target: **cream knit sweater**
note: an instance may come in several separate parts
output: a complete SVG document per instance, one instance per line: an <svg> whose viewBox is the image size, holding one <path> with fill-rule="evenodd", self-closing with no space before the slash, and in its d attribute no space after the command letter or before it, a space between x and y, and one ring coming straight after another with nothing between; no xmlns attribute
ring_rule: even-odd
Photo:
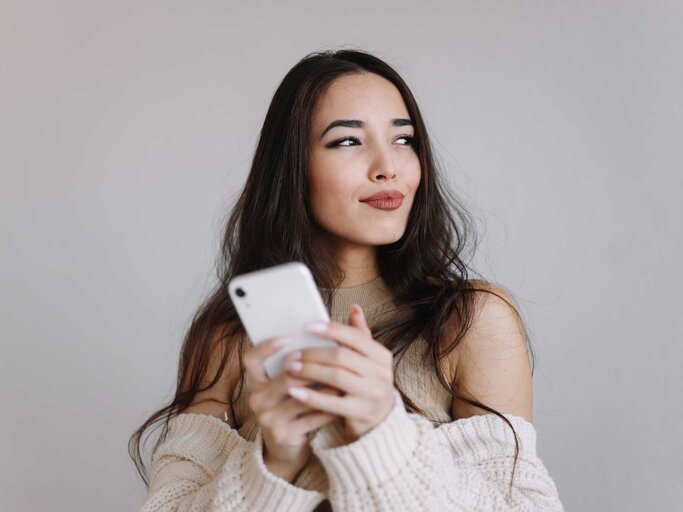
<svg viewBox="0 0 683 512"><path fill-rule="evenodd" d="M494 414L479 415L448 422L436 427L425 417L407 412L399 393L395 389L395 405L383 422L354 442L344 446L341 428L324 427L316 432L310 444L316 461L326 474L327 492L299 487L270 473L262 459L263 444L260 430L256 428L254 441L248 441L234 428L215 417L201 414L181 414L171 420L167 437L153 455L150 488L141 512L164 511L311 511L328 498L334 511L564 511L555 484L536 452L536 432L534 426L522 417L504 414L518 432L520 447L511 494L510 483L515 452L514 434L508 425ZM379 303L386 304L386 289L376 280L350 289L341 289L334 302L331 317L340 321L353 301L363 306L369 321ZM411 397L410 382L401 382L402 387Z"/></svg>

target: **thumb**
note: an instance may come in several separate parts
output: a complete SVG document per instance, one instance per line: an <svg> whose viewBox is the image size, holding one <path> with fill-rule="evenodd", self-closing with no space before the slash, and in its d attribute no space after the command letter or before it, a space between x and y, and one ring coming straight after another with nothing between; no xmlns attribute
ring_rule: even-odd
<svg viewBox="0 0 683 512"><path fill-rule="evenodd" d="M359 328L370 334L371 330L368 325L363 311L361 307L357 304L353 304L350 312L349 319L349 325Z"/></svg>

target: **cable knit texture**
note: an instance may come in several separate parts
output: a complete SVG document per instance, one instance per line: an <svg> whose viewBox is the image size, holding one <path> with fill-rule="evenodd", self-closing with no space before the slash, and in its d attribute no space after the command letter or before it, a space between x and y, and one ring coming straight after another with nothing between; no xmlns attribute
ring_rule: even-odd
<svg viewBox="0 0 683 512"><path fill-rule="evenodd" d="M518 433L519 451L512 489L510 485L515 454L515 437L508 424L494 414L484 414L452 421L450 414L450 394L440 384L423 353L427 343L420 337L397 366L396 380L404 391L426 412L426 417L409 413L396 389L394 407L381 423L354 442L344 445L344 428L341 420L330 423L315 431L311 444L313 455L293 484L270 473L263 461L263 442L255 415L248 409L246 394L236 389L235 406L230 412L231 424L204 414L181 414L170 420L168 436L153 455L149 493L140 511L304 511L321 510L350 511L563 511L556 486L536 451L536 431L532 424L519 416L504 414ZM389 290L380 278L358 286L335 290L331 313L332 320L347 324L350 306L356 302L362 306L369 324L375 326L385 313L396 313Z"/></svg>

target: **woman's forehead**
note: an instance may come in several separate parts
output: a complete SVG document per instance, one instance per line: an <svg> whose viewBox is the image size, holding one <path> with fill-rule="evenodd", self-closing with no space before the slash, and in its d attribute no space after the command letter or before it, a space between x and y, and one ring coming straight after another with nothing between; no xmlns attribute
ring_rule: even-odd
<svg viewBox="0 0 683 512"><path fill-rule="evenodd" d="M322 130L328 123L338 119L357 119L371 123L376 122L386 122L397 117L409 117L407 109L399 91L391 82L380 76L372 73L345 75L336 79L328 88L322 96L313 114L314 124L318 130Z"/></svg>

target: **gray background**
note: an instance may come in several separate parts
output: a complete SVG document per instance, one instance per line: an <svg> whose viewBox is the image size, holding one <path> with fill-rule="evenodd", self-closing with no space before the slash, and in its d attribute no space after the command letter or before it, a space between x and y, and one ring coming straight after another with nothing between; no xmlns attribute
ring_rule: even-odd
<svg viewBox="0 0 683 512"><path fill-rule="evenodd" d="M63 510L136 510L145 493L125 447L133 430L172 396L181 336L213 279L213 262L225 216L245 178L268 103L287 70L310 51L355 46L375 53L395 66L415 92L449 180L477 218L482 241L476 265L485 276L508 287L521 302L538 356L534 382L534 422L539 434L539 452L555 480L567 510L679 510L683 499L681 339L681 155L683 8L680 2L648 1L632 2L411 2L406 1L338 2L40 2L0 1L0 244L1 334L0 508L4 511Z"/></svg>

